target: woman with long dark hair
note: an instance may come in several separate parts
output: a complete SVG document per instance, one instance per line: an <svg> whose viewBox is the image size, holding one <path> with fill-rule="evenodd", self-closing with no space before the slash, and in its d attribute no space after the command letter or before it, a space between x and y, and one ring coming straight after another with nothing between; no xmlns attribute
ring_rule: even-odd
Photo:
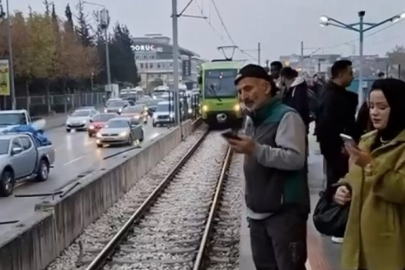
<svg viewBox="0 0 405 270"><path fill-rule="evenodd" d="M343 205L350 202L350 211L342 248L342 263L343 269L392 270L405 270L405 133L405 82L395 79L384 79L375 81L369 96L370 108L370 117L375 130L363 136L358 147L351 144L345 144L351 157L349 173L340 182L350 185L351 191L345 186L340 186L335 195L335 201Z"/></svg>

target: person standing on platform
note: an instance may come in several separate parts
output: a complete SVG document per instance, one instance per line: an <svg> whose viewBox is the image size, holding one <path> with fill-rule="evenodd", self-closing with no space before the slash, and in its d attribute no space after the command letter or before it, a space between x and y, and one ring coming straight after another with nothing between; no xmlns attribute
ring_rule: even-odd
<svg viewBox="0 0 405 270"><path fill-rule="evenodd" d="M352 63L348 60L339 60L333 64L331 70L332 80L328 82L325 86L324 92L322 96L316 122L316 133L320 148L322 154L326 163L326 176L327 184L326 189L329 189L343 177L347 174L349 157L344 147L340 134L345 134L351 136L357 141L358 139L358 129L355 120L355 116L358 103L358 95L345 89L351 84L353 77ZM340 235L332 238L335 243L342 243L343 241Z"/></svg>
<svg viewBox="0 0 405 270"><path fill-rule="evenodd" d="M270 65L270 74L271 76L274 80L277 87L277 88L281 90L282 85L281 84L281 79L280 74L281 70L283 67L282 63L279 61L273 61Z"/></svg>
<svg viewBox="0 0 405 270"><path fill-rule="evenodd" d="M236 153L244 154L245 196L248 214L253 259L257 270L303 270L307 259L306 226L310 208L309 203L309 190L304 166L306 162L306 145L305 141L306 133L305 125L297 112L283 103L280 96L276 94L276 84L263 68L257 65L247 65L241 69L235 81L241 101L248 109L247 124L244 136L240 135L238 139L227 139L230 146Z"/></svg>
<svg viewBox="0 0 405 270"><path fill-rule="evenodd" d="M280 75L282 84L285 86L285 89L283 97L283 102L287 105L295 109L300 115L306 126L308 132L309 132L310 114L309 103L308 90L308 86L306 82L303 77L298 76L298 72L290 67L285 67L281 70Z"/></svg>
<svg viewBox="0 0 405 270"><path fill-rule="evenodd" d="M342 205L350 203L350 209L342 249L342 269L349 270L357 269L376 270L405 270L405 118L405 107L403 103L405 99L405 82L397 79L383 79L374 82L369 96L371 121L375 130L363 136L358 147L347 142L346 147L350 155L350 171L340 182L335 195L335 201ZM349 185L351 191L344 185Z"/></svg>

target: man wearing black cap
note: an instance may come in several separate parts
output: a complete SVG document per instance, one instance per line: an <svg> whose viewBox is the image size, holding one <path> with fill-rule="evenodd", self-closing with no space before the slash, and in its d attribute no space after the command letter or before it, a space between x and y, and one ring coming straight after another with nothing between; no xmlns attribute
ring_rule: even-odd
<svg viewBox="0 0 405 270"><path fill-rule="evenodd" d="M276 86L272 79L262 67L255 65L248 65L241 69L235 81L237 86L240 99L248 111L245 136L240 135L240 139L227 139L234 152L245 154L244 171L246 186L246 202L250 227L251 245L255 265L257 270L268 270L272 269L285 270L304 270L307 257L306 242L306 223L309 211L309 194L305 168L306 158L306 128L299 114L293 109L285 105L276 93Z"/></svg>

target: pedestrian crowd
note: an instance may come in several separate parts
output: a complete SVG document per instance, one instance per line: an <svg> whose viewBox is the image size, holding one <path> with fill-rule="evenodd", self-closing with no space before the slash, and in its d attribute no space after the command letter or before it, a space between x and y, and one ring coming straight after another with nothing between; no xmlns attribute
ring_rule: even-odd
<svg viewBox="0 0 405 270"><path fill-rule="evenodd" d="M319 74L308 80L291 67L284 67L280 61L272 62L269 69L250 64L242 68L235 80L240 101L246 115L244 135L227 139L233 151L244 155L245 196L254 264L257 270L304 270L307 259L307 221L311 210L308 180L308 139L311 122L315 127L314 131L324 162L326 184L315 207L313 218L315 228L324 236L330 236L333 243L342 244L341 269L354 270L405 270L405 105L405 81L379 76L367 93L365 104L358 104L358 94L347 90L354 78L351 61L339 60L332 65L330 79L326 82Z"/></svg>

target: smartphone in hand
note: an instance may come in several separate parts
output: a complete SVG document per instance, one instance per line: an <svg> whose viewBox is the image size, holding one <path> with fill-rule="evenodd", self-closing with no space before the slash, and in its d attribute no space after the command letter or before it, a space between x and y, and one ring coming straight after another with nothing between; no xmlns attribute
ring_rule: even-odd
<svg viewBox="0 0 405 270"><path fill-rule="evenodd" d="M227 131L221 134L225 139L228 139L241 140L241 138L230 130Z"/></svg>
<svg viewBox="0 0 405 270"><path fill-rule="evenodd" d="M345 144L349 144L354 147L357 148L358 148L358 147L355 141L351 136L344 134L340 134L340 136Z"/></svg>

